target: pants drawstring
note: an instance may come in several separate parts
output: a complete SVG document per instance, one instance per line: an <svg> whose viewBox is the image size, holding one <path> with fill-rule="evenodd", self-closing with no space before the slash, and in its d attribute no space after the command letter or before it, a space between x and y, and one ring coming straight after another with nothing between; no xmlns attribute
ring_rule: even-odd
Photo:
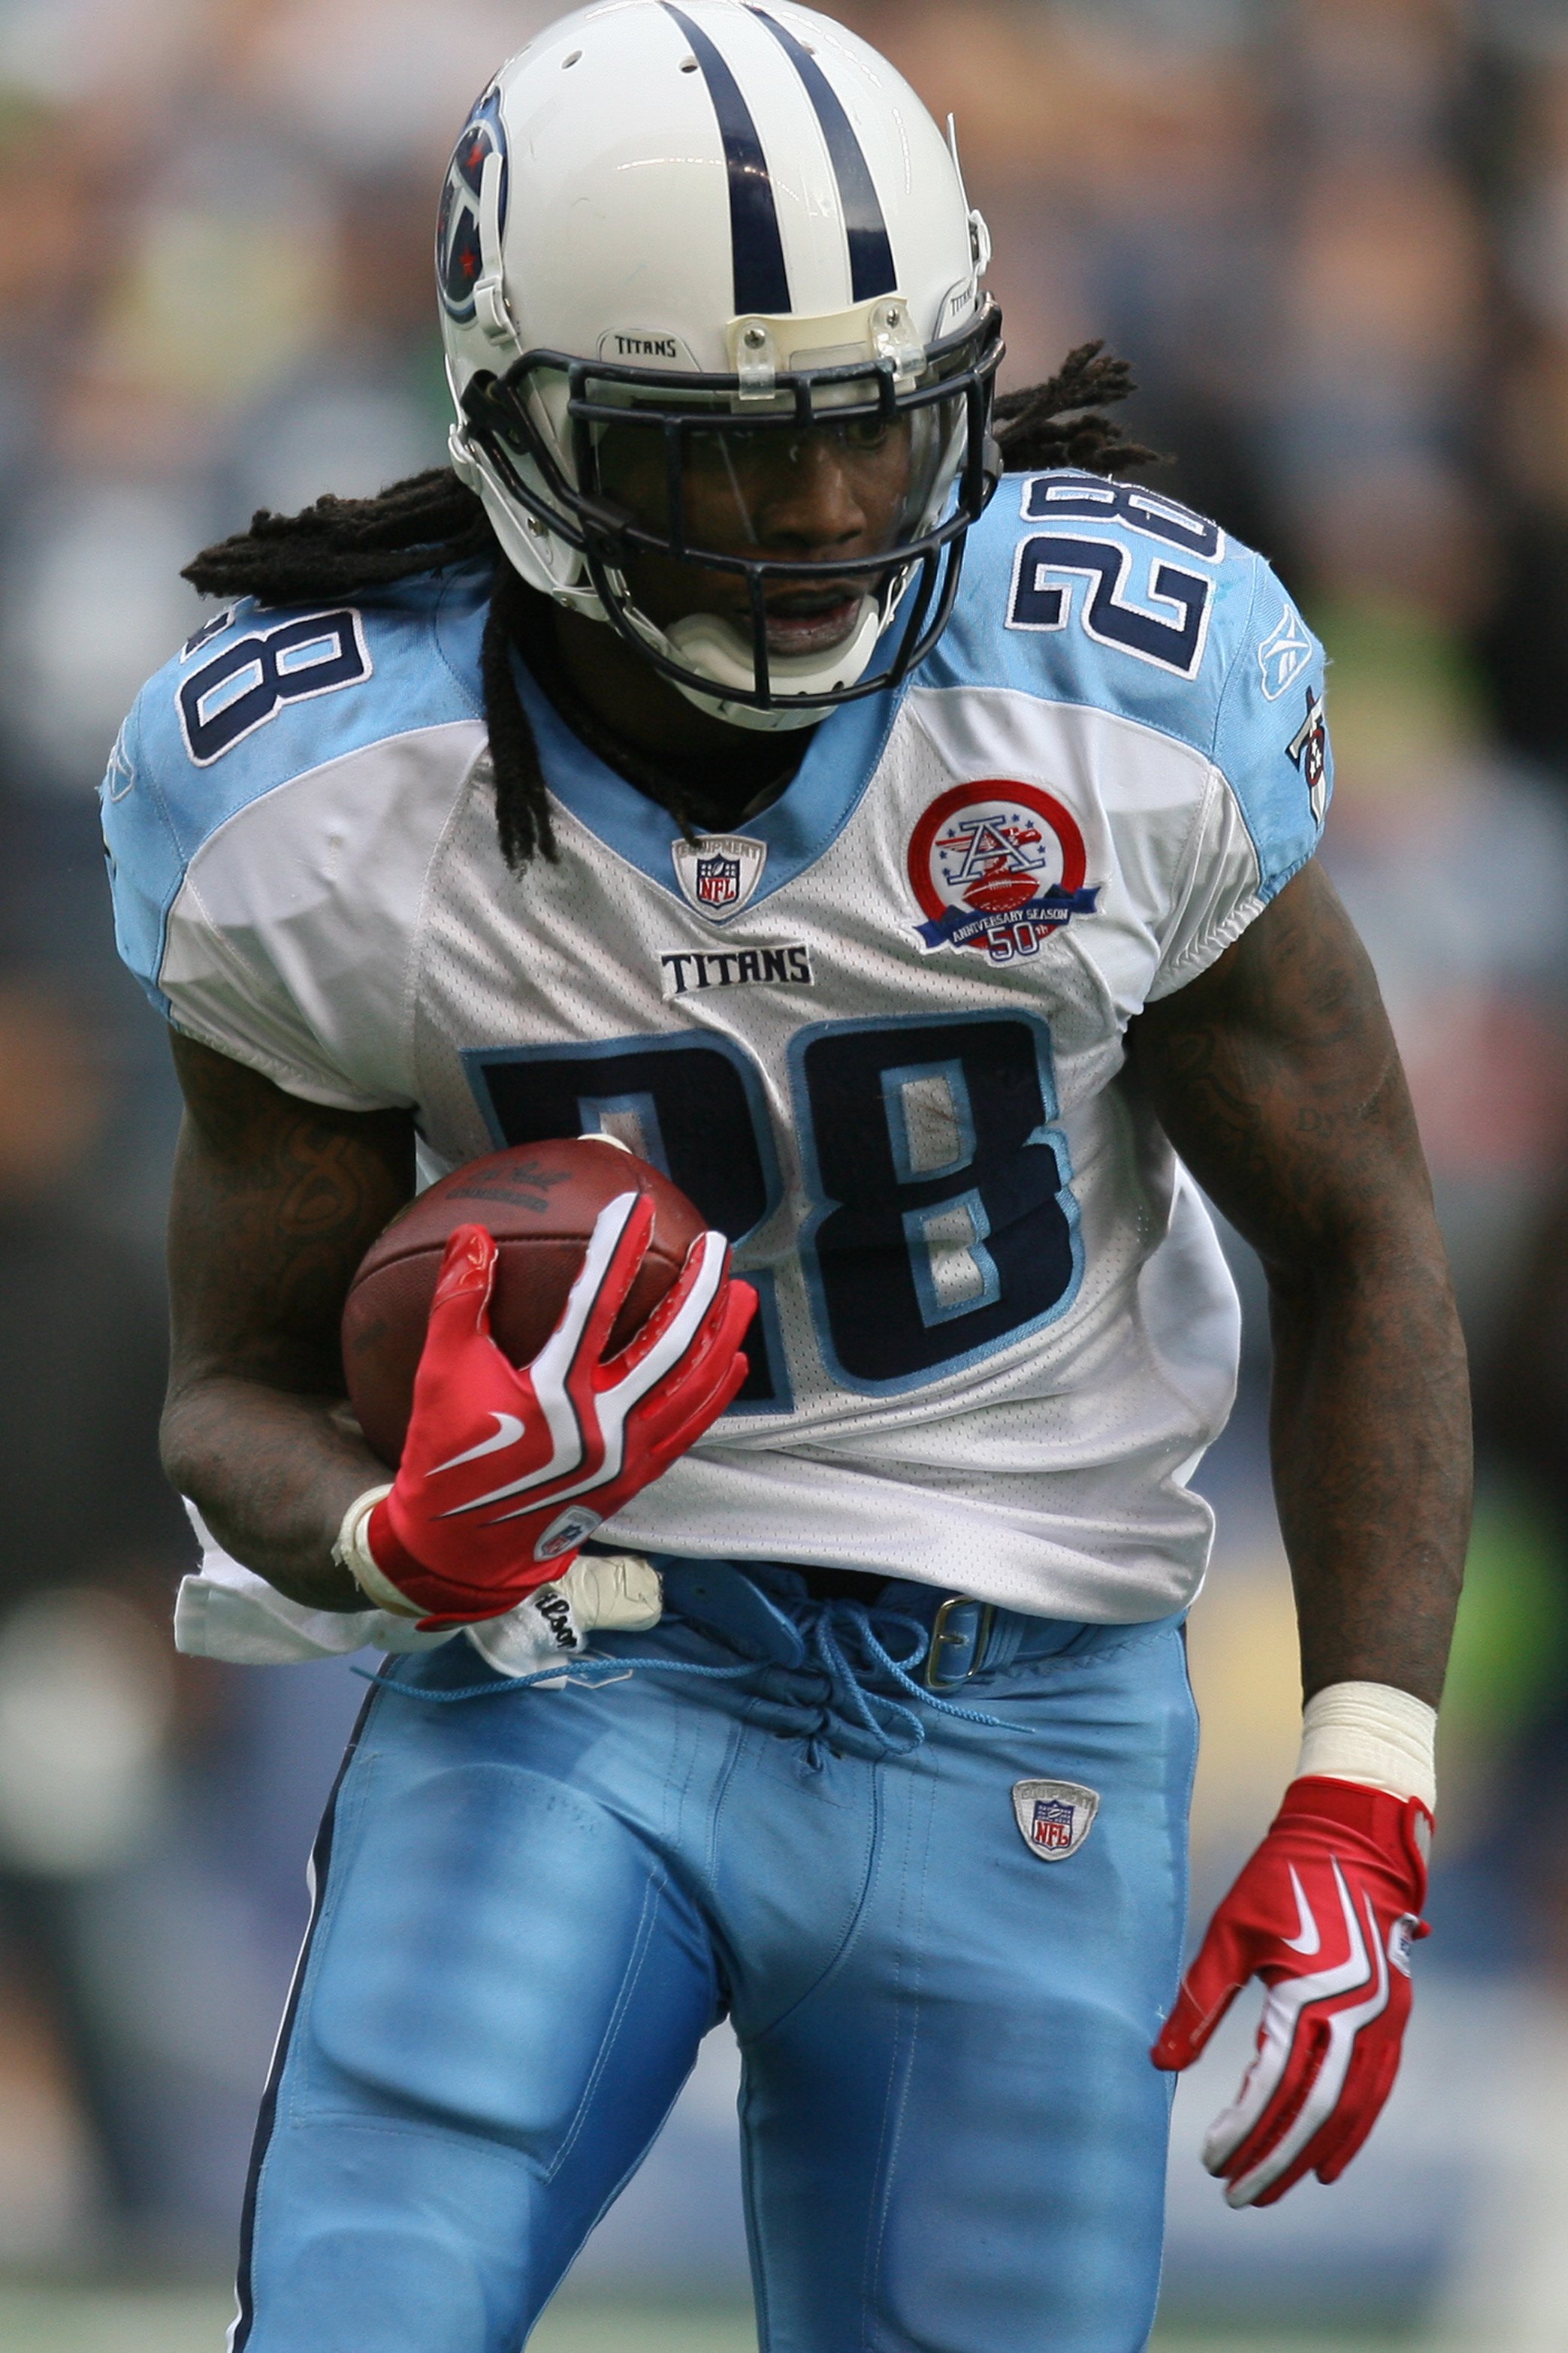
<svg viewBox="0 0 1568 2353"><path fill-rule="evenodd" d="M910 1671L925 1657L931 1636L916 1618L856 1599L807 1597L791 1610L812 1664L791 1667L752 1657L726 1666L665 1658L615 1658L588 1651L526 1675L440 1691L409 1683L387 1670L354 1672L411 1699L437 1704L505 1695L565 1678L593 1688L640 1671L734 1681L763 1673L773 1692L812 1669L827 1682L826 1697L813 1701L795 1693L763 1704L763 1713L785 1719L771 1727L804 1738L807 1763L820 1769L824 1749L834 1752L833 1726L854 1727L854 1750L875 1757L907 1755L924 1743L926 1729L915 1706L989 1728L1005 1728L999 1718L959 1705L917 1683ZM910 1646L895 1654L887 1644L900 1632L910 1637ZM878 1680L891 1683L903 1699L874 1688Z"/></svg>

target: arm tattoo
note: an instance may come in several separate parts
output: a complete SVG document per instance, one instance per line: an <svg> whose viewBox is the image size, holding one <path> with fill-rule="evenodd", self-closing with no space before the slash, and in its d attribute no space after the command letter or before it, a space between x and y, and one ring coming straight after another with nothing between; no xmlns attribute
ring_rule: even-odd
<svg viewBox="0 0 1568 2353"><path fill-rule="evenodd" d="M1220 1208L1260 1253L1269 1282L1274 1361L1271 1441L1277 1503L1297 1591L1306 1692L1348 1678L1391 1682L1435 1703L1439 1694L1468 1537L1471 1449L1464 1351L1405 1081L1369 963L1325 876L1310 865L1205 976L1142 1013L1128 1034L1133 1066L1173 1143Z"/></svg>
<svg viewBox="0 0 1568 2353"><path fill-rule="evenodd" d="M164 1419L164 1462L173 1482L197 1504L220 1543L289 1594L315 1607L363 1609L363 1598L330 1559L330 1545L347 1503L388 1474L360 1437L345 1405L338 1330L343 1301L364 1249L413 1192L412 1121L406 1113L346 1113L303 1103L211 1050L175 1037L175 1058L186 1106L171 1198L169 1249L172 1320L171 1384Z"/></svg>

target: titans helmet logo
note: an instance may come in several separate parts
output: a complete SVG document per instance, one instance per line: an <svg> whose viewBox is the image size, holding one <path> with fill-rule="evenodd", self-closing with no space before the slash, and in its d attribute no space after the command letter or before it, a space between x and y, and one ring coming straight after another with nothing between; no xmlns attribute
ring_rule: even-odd
<svg viewBox="0 0 1568 2353"><path fill-rule="evenodd" d="M498 226L504 224L507 196L506 151L498 91L491 90L478 102L458 142L447 173L439 210L436 256L437 280L443 302L451 318L462 323L472 320L475 312L474 289L482 267L479 207L482 176L487 159L493 152L502 158Z"/></svg>

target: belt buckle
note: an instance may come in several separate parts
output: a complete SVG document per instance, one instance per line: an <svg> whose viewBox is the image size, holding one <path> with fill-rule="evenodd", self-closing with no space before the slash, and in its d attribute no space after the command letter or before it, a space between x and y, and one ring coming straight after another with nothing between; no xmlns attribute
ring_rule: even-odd
<svg viewBox="0 0 1568 2353"><path fill-rule="evenodd" d="M981 1668L987 1651L994 1616L994 1607L963 1595L949 1595L941 1604L935 1615L921 1678L929 1690L939 1692L959 1687ZM944 1677L938 1674L944 1647L968 1645L973 1652L968 1662L959 1672ZM952 1611L968 1608L979 1612L973 1639L965 1634L948 1630L948 1622Z"/></svg>

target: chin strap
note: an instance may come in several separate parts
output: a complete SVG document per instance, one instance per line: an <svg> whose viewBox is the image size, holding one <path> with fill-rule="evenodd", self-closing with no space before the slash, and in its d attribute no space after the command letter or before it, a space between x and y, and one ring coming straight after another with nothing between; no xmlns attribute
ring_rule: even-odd
<svg viewBox="0 0 1568 2353"><path fill-rule="evenodd" d="M486 155L481 173L479 204L479 227L481 269L473 288L476 318L488 339L509 349L513 356L521 355L522 345L517 323L509 305L504 288L500 224L500 194L506 159L493 144Z"/></svg>

